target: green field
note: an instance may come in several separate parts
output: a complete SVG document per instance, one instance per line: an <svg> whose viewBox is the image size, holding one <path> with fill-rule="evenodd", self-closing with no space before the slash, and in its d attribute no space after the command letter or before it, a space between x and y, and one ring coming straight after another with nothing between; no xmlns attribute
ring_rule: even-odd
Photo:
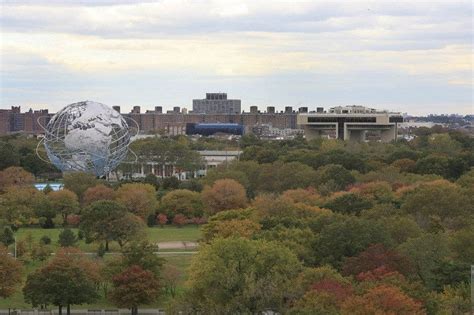
<svg viewBox="0 0 474 315"><path fill-rule="evenodd" d="M152 242L185 241L198 241L201 235L200 228L193 226L179 228L174 227L154 228L147 228L148 239ZM53 250L55 250L59 247L57 243L58 237L61 229L22 228L15 233L17 240L25 240L31 236L34 242L38 242L42 236L46 235L51 238ZM181 274L180 280L178 284L178 291L182 290L182 287L187 277L187 268L190 264L193 254L172 254L173 250L167 248L166 253L163 257L167 263L175 266L180 270ZM20 286L16 293L8 299L0 299L0 309L13 308L19 308L28 309L32 307L24 301ZM100 292L102 297L93 304L87 305L77 305L73 306L74 309L107 308L114 308L114 306L107 301L102 292ZM31 262L24 265L24 281L26 281L26 276L47 262ZM88 252L96 252L98 244L87 244L83 241L78 241L78 247L82 250ZM163 308L169 298L168 296L161 296L159 300L153 305L146 306L148 307ZM119 251L119 247L116 243L111 243L110 251ZM181 248L174 251L183 251ZM72 230L77 234L77 229ZM13 251L13 245L9 248ZM104 259L108 258L107 254Z"/></svg>
<svg viewBox="0 0 474 315"><path fill-rule="evenodd" d="M201 235L200 229L195 226L186 226L181 228L173 227L163 227L165 228L156 227L146 228L147 235L149 240L156 243L160 242L179 241L196 241L200 239ZM15 233L17 240L26 240L30 235L34 242L38 242L42 236L46 235L50 237L52 241L51 246L55 249L59 248L58 241L58 236L61 231L59 228L52 229L32 228L21 228ZM93 252L97 251L98 245L97 243L86 244L83 240L77 243L78 248L86 252ZM119 247L117 243L113 242L110 245L110 251L119 251ZM78 229L71 229L77 234Z"/></svg>

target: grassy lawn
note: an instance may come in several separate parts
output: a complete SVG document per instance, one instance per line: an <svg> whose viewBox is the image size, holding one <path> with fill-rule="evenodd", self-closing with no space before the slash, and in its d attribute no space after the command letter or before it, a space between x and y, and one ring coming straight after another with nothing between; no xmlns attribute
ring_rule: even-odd
<svg viewBox="0 0 474 315"><path fill-rule="evenodd" d="M170 227L158 228L147 228L148 239L153 242L186 241L196 241L202 236L199 228L195 226L181 227L183 228ZM59 248L58 241L58 236L61 230L60 228L51 229L33 228L21 228L15 234L17 241L25 240L31 237L34 243L38 243L42 236L46 235L50 237L52 241L51 246L54 251ZM162 256L170 264L174 265L180 270L181 274L180 280L178 286L178 292L182 290L182 287L187 277L187 268L190 264L193 254L170 254L174 251L182 252L182 249L168 249L163 251L167 254ZM21 290L22 284L15 294L7 299L0 299L0 309L15 308L30 309L31 305L25 303ZM101 296L94 304L88 305L79 305L72 307L75 309L109 308L116 308L108 302L101 291ZM31 262L24 265L24 281L26 281L26 276L47 262ZM82 250L88 252L96 252L98 245L95 243L87 244L83 241L78 241L78 247ZM155 304L147 307L163 307L169 298L168 296L162 296ZM110 243L110 251L119 251L119 246L115 243ZM78 229L72 229L76 234ZM13 246L10 246L10 250L13 251ZM106 255L105 259L112 256Z"/></svg>
<svg viewBox="0 0 474 315"><path fill-rule="evenodd" d="M163 227L165 228L155 227L147 228L148 239L152 242L185 241L197 241L201 236L200 228L193 225L180 228L174 227ZM33 228L20 228L15 234L18 240L26 240L30 234L34 243L38 243L42 236L46 235L50 237L52 241L51 245L55 251L59 247L58 242L58 236L61 231L60 228L51 229ZM98 243L87 244L82 240L77 243L79 249L86 252L96 252L98 247ZM119 246L114 241L110 245L110 251L119 251ZM77 235L78 229L72 229Z"/></svg>
<svg viewBox="0 0 474 315"><path fill-rule="evenodd" d="M201 237L201 232L199 228L195 226L191 225L180 228L174 227L163 227L165 228L156 227L148 228L147 231L149 240L153 242L183 241L198 241Z"/></svg>

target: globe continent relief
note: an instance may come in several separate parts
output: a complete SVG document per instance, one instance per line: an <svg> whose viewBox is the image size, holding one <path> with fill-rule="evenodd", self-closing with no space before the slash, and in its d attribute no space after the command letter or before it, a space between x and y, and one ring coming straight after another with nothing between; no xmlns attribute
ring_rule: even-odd
<svg viewBox="0 0 474 315"><path fill-rule="evenodd" d="M116 111L107 105L90 101L73 103L65 107L52 117L45 129L44 145L50 161L57 167L64 172L79 171L92 173L98 176L103 176L116 168L127 155L130 138L129 128L124 118Z"/></svg>

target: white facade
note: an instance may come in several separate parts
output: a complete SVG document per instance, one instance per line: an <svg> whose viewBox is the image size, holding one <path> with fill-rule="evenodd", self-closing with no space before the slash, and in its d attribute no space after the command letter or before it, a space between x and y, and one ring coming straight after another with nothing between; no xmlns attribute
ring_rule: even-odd
<svg viewBox="0 0 474 315"><path fill-rule="evenodd" d="M204 164L202 168L194 172L179 171L177 168L172 165L164 165L154 162L137 163L133 165L133 170L131 174L131 178L143 178L150 173L162 178L174 176L181 180L185 180L190 178L201 177L205 176L207 174L207 170L232 161L238 159L242 151L214 151L206 150L204 151L197 151L202 157ZM126 178L120 170L117 173L119 179Z"/></svg>

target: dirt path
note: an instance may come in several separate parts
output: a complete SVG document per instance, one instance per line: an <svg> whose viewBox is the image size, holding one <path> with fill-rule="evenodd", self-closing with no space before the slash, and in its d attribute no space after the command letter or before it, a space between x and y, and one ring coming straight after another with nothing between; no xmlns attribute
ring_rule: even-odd
<svg viewBox="0 0 474 315"><path fill-rule="evenodd" d="M181 249L186 250L193 249L197 249L198 245L198 243L197 242L185 241L171 241L169 242L158 242L157 244L160 250L175 249Z"/></svg>

